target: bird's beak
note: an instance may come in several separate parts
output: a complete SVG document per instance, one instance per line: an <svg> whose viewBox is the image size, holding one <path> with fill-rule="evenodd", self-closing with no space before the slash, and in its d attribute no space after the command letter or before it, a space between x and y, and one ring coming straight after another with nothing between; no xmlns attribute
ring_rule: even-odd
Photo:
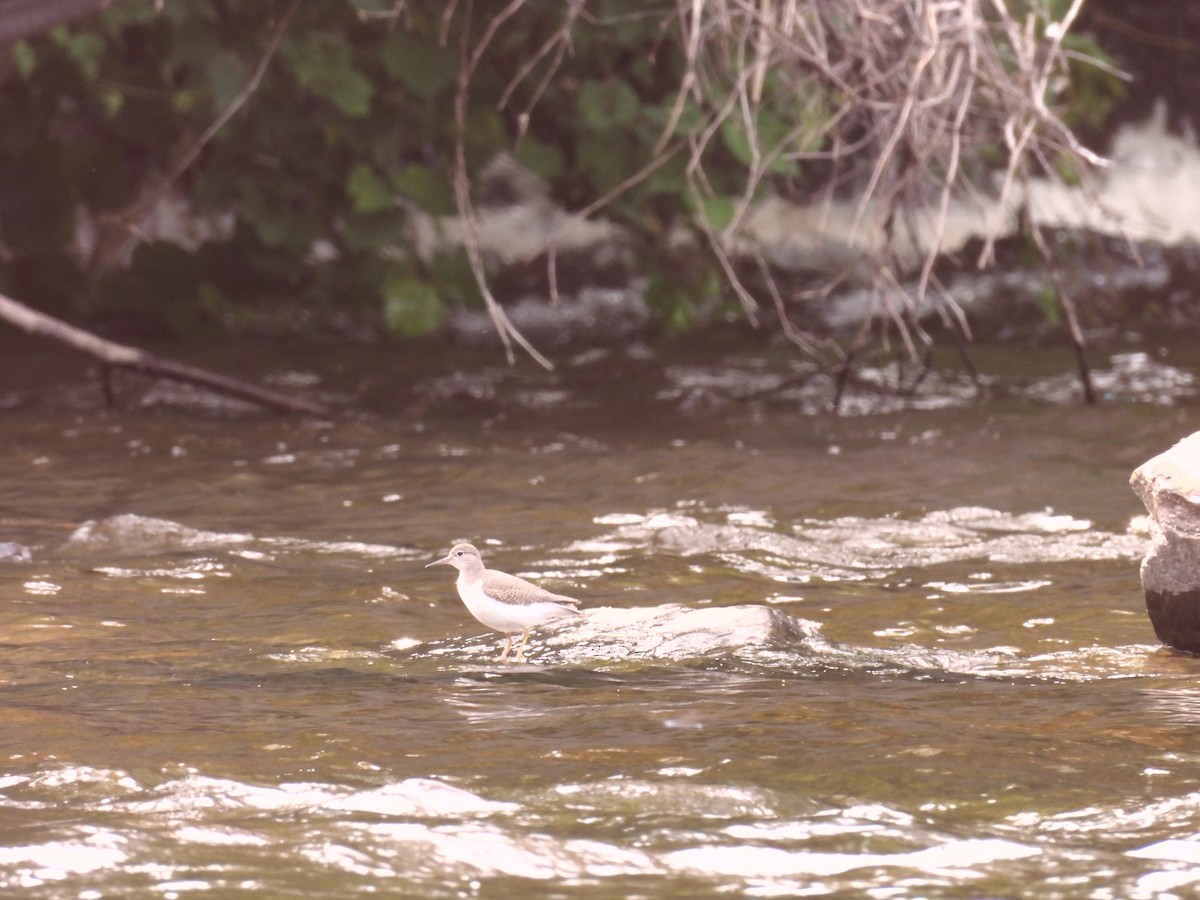
<svg viewBox="0 0 1200 900"><path fill-rule="evenodd" d="M451 565L451 558L448 554L446 557L436 560L426 565L425 568L437 565Z"/></svg>

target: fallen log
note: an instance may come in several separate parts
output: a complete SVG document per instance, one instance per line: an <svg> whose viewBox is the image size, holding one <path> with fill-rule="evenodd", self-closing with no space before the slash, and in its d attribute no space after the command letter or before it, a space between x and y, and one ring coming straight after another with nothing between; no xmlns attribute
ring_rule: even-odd
<svg viewBox="0 0 1200 900"><path fill-rule="evenodd" d="M218 393L249 401L271 409L308 415L322 416L330 414L329 408L318 402L284 394L217 373L154 355L145 351L111 341L33 309L0 293L0 318L30 334L56 340L97 360L104 369L106 398L111 406L112 399L107 376L111 369L127 369L147 376L167 379L199 386Z"/></svg>

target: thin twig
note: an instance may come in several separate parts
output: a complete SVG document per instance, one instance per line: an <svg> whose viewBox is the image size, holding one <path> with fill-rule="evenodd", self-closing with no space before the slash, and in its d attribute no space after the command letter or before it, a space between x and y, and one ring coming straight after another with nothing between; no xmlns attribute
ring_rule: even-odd
<svg viewBox="0 0 1200 900"><path fill-rule="evenodd" d="M509 364L515 363L513 344L517 344L533 359L547 369L554 369L553 364L535 348L512 323L507 314L492 293L489 285L479 237L478 219L470 195L470 183L466 160L466 116L467 100L472 74L487 45L497 32L501 23L493 19L473 51L469 52L470 23L474 0L466 0L460 47L460 61L454 103L455 131L455 157L453 188L462 226L463 243L473 277L502 343ZM515 14L525 0L513 0L496 18L508 18Z"/></svg>
<svg viewBox="0 0 1200 900"><path fill-rule="evenodd" d="M1037 225L1031 225L1029 232L1035 246L1046 267L1054 286L1056 298L1063 313L1067 332L1076 360L1081 389L1085 403L1093 406L1096 401L1096 394L1086 353L1086 340L1081 328L1075 306L1063 280L1058 266L1046 245L1042 231Z"/></svg>
<svg viewBox="0 0 1200 900"><path fill-rule="evenodd" d="M555 228L543 243L543 248L547 254L547 262L551 303L557 303L560 299L557 284L557 256L559 243L571 228L585 220L597 211L609 205L622 195L649 177L673 158L682 148L683 144L677 144L656 157L649 163L598 198L591 203L576 211L559 224Z"/></svg>

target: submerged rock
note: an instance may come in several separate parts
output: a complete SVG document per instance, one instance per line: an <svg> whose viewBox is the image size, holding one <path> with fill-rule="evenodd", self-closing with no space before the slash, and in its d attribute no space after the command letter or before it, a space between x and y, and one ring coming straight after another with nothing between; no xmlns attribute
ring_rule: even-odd
<svg viewBox="0 0 1200 900"><path fill-rule="evenodd" d="M732 651L781 645L792 646L820 639L818 626L764 606L746 605L692 609L671 604L646 608L597 608L586 611L583 619L548 636L545 643L550 648L571 650L596 659L676 661L710 657Z"/></svg>
<svg viewBox="0 0 1200 900"><path fill-rule="evenodd" d="M13 562L26 563L32 561L32 555L29 548L16 542L0 542L0 563L5 562Z"/></svg>
<svg viewBox="0 0 1200 900"><path fill-rule="evenodd" d="M854 654L822 636L820 624L793 617L765 605L710 606L700 610L676 604L628 608L603 606L582 610L583 617L558 619L533 632L529 639L530 657L535 665L637 666L675 664L720 658L754 659L759 654L778 650L814 661L843 660ZM462 646L445 646L437 655L462 655ZM857 660L846 663L853 667Z"/></svg>
<svg viewBox="0 0 1200 900"><path fill-rule="evenodd" d="M527 296L510 305L505 313L520 333L539 347L557 349L589 344L615 344L631 340L645 331L651 317L644 296L644 283L639 282L623 287L585 287L559 303L549 303L539 297ZM498 340L492 320L485 310L459 308L452 311L446 324L457 342L470 346L495 344Z"/></svg>
<svg viewBox="0 0 1200 900"><path fill-rule="evenodd" d="M66 547L71 550L82 550L125 553L157 552L244 543L251 539L249 535L217 533L199 530L168 520L126 513L99 520L89 520L81 524L68 539Z"/></svg>
<svg viewBox="0 0 1200 900"><path fill-rule="evenodd" d="M1137 468L1131 476L1131 485L1146 507L1151 521L1150 530L1153 543L1141 566L1141 577L1149 617L1159 640L1173 648L1200 654L1200 432L1196 432Z"/></svg>
<svg viewBox="0 0 1200 900"><path fill-rule="evenodd" d="M818 623L792 617L767 606L742 605L696 609L670 603L657 606L629 608L599 607L582 610L584 616L556 619L532 631L527 652L532 664L553 666L572 665L633 667L691 662L733 656L746 659L763 652L786 651L803 655L817 663L848 660L852 668L861 663L854 653L822 637ZM418 648L417 655L464 659L464 644L460 641L448 641ZM473 649L481 649L491 661L504 640L493 633L466 642Z"/></svg>

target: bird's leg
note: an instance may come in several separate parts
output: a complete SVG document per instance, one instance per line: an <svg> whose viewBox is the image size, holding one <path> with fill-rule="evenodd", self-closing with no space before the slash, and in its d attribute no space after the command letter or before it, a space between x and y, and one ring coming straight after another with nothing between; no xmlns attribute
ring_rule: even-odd
<svg viewBox="0 0 1200 900"><path fill-rule="evenodd" d="M511 649L512 638L510 634L506 634L506 645L499 659L502 662L507 660Z"/></svg>
<svg viewBox="0 0 1200 900"><path fill-rule="evenodd" d="M515 658L516 661L525 661L524 651L527 641L529 632L527 628L523 632L523 638Z"/></svg>

